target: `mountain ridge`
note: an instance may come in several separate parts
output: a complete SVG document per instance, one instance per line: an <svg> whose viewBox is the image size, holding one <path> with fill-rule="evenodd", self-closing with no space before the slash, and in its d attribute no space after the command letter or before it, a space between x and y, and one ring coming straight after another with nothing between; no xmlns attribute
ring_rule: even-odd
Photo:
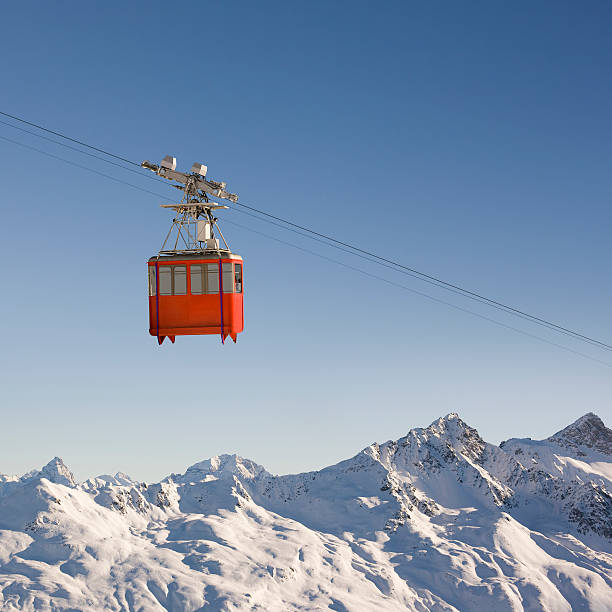
<svg viewBox="0 0 612 612"><path fill-rule="evenodd" d="M453 412L422 428L413 428L403 437L369 445L350 458L320 470L275 477L258 464L233 453L211 457L150 485L121 474L97 476L79 483L57 456L43 468L18 477L0 475L0 608L73 610L93 605L111 610L198 610L205 606L207 610L364 610L459 610L477 607L494 610L548 609L602 609L612 598L612 461L602 461L608 428L591 412L545 440L510 439L496 447Z"/></svg>

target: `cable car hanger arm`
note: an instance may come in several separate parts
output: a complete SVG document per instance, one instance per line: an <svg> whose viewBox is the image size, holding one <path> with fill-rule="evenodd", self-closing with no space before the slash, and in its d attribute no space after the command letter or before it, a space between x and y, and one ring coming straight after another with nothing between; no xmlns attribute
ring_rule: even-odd
<svg viewBox="0 0 612 612"><path fill-rule="evenodd" d="M175 180L184 186L175 185L175 187L184 191L189 196L198 197L204 197L208 195L228 200L235 203L238 199L238 195L230 193L225 190L226 183L214 181L210 179L206 179L207 167L199 163L194 163L191 169L191 173L183 173L176 170L176 158L166 155L159 166L146 160L141 163L141 166L154 172L159 176L168 180Z"/></svg>

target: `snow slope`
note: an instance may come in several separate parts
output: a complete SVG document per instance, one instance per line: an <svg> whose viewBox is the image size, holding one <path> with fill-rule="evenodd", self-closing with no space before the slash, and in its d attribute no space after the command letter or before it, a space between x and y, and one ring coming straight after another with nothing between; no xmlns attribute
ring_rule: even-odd
<svg viewBox="0 0 612 612"><path fill-rule="evenodd" d="M487 443L454 413L394 441L371 445L350 459L320 471L275 477L253 462L232 454L210 458L154 484L138 483L125 474L99 476L78 484L60 458L20 478L0 475L0 610L109 610L144 611L249 610L272 611L313 610L357 611L372 610L612 610L612 431L591 413L544 441L511 439L498 446Z"/></svg>

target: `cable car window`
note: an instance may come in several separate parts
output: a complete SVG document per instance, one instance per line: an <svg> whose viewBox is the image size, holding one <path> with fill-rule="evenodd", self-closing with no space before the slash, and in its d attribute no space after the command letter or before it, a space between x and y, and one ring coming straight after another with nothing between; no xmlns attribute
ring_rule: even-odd
<svg viewBox="0 0 612 612"><path fill-rule="evenodd" d="M207 293L211 294L219 292L219 274L218 263L213 264L207 264Z"/></svg>
<svg viewBox="0 0 612 612"><path fill-rule="evenodd" d="M187 292L187 279L186 266L173 266L174 270L174 278L173 295L185 295Z"/></svg>
<svg viewBox="0 0 612 612"><path fill-rule="evenodd" d="M203 293L203 281L202 270L203 266L198 264L192 264L190 267L191 289L191 293L195 295L199 295Z"/></svg>
<svg viewBox="0 0 612 612"><path fill-rule="evenodd" d="M233 263L223 263L222 267L223 279L222 277L223 285L223 293L234 293Z"/></svg>
<svg viewBox="0 0 612 612"><path fill-rule="evenodd" d="M155 266L150 266L148 267L149 273L149 295L151 296L155 296L156 294L156 273Z"/></svg>
<svg viewBox="0 0 612 612"><path fill-rule="evenodd" d="M234 275L235 279L235 292L238 293L242 293L242 264L235 263L235 271Z"/></svg>
<svg viewBox="0 0 612 612"><path fill-rule="evenodd" d="M159 276L160 295L172 295L172 266L159 266L158 272Z"/></svg>

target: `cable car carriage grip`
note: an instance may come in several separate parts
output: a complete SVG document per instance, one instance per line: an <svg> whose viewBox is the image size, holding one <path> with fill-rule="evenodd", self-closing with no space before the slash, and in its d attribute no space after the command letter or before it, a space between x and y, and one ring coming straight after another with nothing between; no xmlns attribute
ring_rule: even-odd
<svg viewBox="0 0 612 612"><path fill-rule="evenodd" d="M167 336L173 344L177 335L202 335L219 334L223 343L228 336L235 342L244 325L243 296L243 258L232 252L219 227L215 212L229 207L210 201L209 196L237 202L238 196L225 191L226 183L206 179L207 167L198 163L193 164L190 174L176 171L176 158L166 155L159 166L143 160L141 166L153 171L159 176L180 183L172 185L184 193L179 204L162 204L161 206L175 211L175 216L159 253L148 260L149 314L149 332L161 344ZM216 233L222 239L222 247Z"/></svg>

